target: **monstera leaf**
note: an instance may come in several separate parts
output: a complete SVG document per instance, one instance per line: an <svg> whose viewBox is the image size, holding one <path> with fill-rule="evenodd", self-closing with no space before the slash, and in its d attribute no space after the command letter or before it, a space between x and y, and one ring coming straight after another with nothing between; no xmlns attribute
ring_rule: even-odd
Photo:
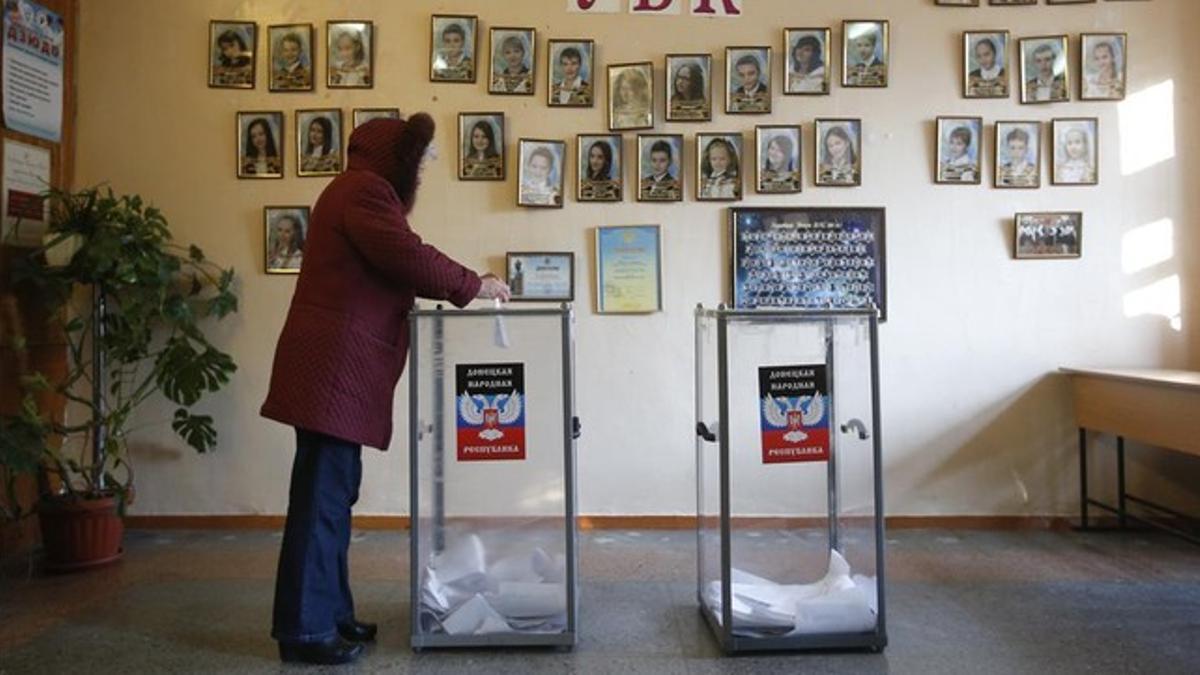
<svg viewBox="0 0 1200 675"><path fill-rule="evenodd" d="M211 416L190 414L185 408L178 408L175 413L172 425L173 430L193 448L202 453L213 447L217 439L217 434Z"/></svg>
<svg viewBox="0 0 1200 675"><path fill-rule="evenodd" d="M164 395L170 400L181 405L190 406L197 402L205 392L214 392L227 382L236 367L229 355L208 346L202 351L195 350L187 338L178 336L171 339L159 358L156 367L158 371L157 381Z"/></svg>

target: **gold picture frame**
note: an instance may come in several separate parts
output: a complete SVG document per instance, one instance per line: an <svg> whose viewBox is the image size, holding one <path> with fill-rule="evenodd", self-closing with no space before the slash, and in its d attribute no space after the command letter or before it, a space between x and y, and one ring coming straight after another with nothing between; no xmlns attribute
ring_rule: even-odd
<svg viewBox="0 0 1200 675"><path fill-rule="evenodd" d="M608 125L610 131L625 131L649 129L654 128L654 77L653 64L649 61L628 63L612 64L607 67L607 77Z"/></svg>
<svg viewBox="0 0 1200 675"><path fill-rule="evenodd" d="M832 72L833 68L831 53L832 30L828 27L790 27L783 30L784 48L783 55L784 65L783 95L804 96L829 95L831 91ZM809 69L803 73L799 71L799 61L796 57L796 51L806 48L818 57L820 64L812 64L810 55ZM817 42L817 51L813 52L811 42Z"/></svg>
<svg viewBox="0 0 1200 675"><path fill-rule="evenodd" d="M284 168L286 144L285 114L281 111L238 111L235 115L235 148L236 174L239 179L278 179L284 177ZM252 154L249 149L261 143L261 150Z"/></svg>
<svg viewBox="0 0 1200 675"><path fill-rule="evenodd" d="M345 159L344 127L341 108L301 109L295 111L296 163L297 177L313 177L337 175L343 170ZM316 147L313 133L316 129L321 132L320 139L324 148L320 155L314 154Z"/></svg>
<svg viewBox="0 0 1200 675"><path fill-rule="evenodd" d="M890 77L890 22L886 20L857 19L842 21L842 86L849 88L884 88L888 86ZM867 45L864 41L869 35L871 39L871 51L868 59L866 49ZM855 51L851 52L852 43Z"/></svg>
<svg viewBox="0 0 1200 675"><path fill-rule="evenodd" d="M769 46L731 46L725 48L725 113L730 114L770 114L772 110L772 84L773 68L772 63L773 49ZM752 65L755 69L753 86L749 85L750 69Z"/></svg>
<svg viewBox="0 0 1200 675"><path fill-rule="evenodd" d="M210 20L208 51L208 88L254 89L256 85L258 46L258 24L251 21ZM226 47L234 48L226 53Z"/></svg>
<svg viewBox="0 0 1200 675"><path fill-rule="evenodd" d="M477 83L478 67L480 60L478 46L478 17L474 15L446 14L433 14L430 21L429 82L471 84ZM462 42L457 63L450 64L441 56L447 33L459 36ZM439 67L439 57L443 61Z"/></svg>
<svg viewBox="0 0 1200 675"><path fill-rule="evenodd" d="M697 201L716 201L733 202L743 199L744 189L745 146L743 135L739 132L702 132L695 135L695 194ZM713 163L719 159L724 162L724 166Z"/></svg>
<svg viewBox="0 0 1200 675"><path fill-rule="evenodd" d="M270 205L263 208L264 228L264 272L268 274L299 274L301 268L306 236L308 232L311 213L309 206L295 205ZM291 221L290 244L286 250L281 250L281 245L273 227L285 218Z"/></svg>
<svg viewBox="0 0 1200 675"><path fill-rule="evenodd" d="M549 39L547 45L547 106L552 107L577 108L592 108L595 104L595 42L590 39ZM576 56L577 68L576 76L578 87L564 88L557 80L561 69L565 69L564 58L569 60L572 56ZM566 101L562 98L566 93Z"/></svg>
<svg viewBox="0 0 1200 675"><path fill-rule="evenodd" d="M491 111L489 112L461 112L458 117L458 179L465 181L504 181L506 176L505 116L503 112ZM482 147L476 148L476 139L488 142ZM472 158L468 149L473 150L477 156Z"/></svg>

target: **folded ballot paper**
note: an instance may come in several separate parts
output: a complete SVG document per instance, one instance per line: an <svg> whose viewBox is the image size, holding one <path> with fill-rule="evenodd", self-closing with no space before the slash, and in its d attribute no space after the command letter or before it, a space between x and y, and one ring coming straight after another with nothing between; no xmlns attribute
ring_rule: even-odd
<svg viewBox="0 0 1200 675"><path fill-rule="evenodd" d="M850 565L838 551L831 549L828 571L822 579L814 583L785 585L733 568L732 573L732 614L735 634L753 636L771 636L872 631L876 625L877 601L874 577L851 575ZM721 587L719 581L711 581L705 588L706 600L720 622L722 615Z"/></svg>
<svg viewBox="0 0 1200 675"><path fill-rule="evenodd" d="M420 599L423 615L449 635L477 635L508 632L563 632L566 622L565 555L551 555L538 546L526 552L507 555L490 562L482 540L473 533L458 538L424 568Z"/></svg>

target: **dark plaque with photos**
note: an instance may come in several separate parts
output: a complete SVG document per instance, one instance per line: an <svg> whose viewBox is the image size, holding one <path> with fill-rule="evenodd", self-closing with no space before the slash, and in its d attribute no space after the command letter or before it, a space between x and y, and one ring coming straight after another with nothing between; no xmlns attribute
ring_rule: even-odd
<svg viewBox="0 0 1200 675"><path fill-rule="evenodd" d="M772 308L857 309L877 306L882 320L886 315L885 208L838 207L786 208L731 208L731 219L733 306L738 309Z"/></svg>

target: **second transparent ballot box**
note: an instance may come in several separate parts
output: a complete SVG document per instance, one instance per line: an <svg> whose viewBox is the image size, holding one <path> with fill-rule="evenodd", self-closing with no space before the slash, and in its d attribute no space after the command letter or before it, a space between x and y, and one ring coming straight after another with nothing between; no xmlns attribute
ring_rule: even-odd
<svg viewBox="0 0 1200 675"><path fill-rule="evenodd" d="M492 646L569 646L575 643L577 598L575 464L575 439L578 435L573 386L574 316L570 306L551 309L415 310L410 317L410 457L412 621L412 648Z"/></svg>
<svg viewBox="0 0 1200 675"><path fill-rule="evenodd" d="M886 645L884 589L884 543L878 381L876 311L740 310L696 308L696 440L698 521L698 598L702 612L725 652L819 649L883 649Z"/></svg>

